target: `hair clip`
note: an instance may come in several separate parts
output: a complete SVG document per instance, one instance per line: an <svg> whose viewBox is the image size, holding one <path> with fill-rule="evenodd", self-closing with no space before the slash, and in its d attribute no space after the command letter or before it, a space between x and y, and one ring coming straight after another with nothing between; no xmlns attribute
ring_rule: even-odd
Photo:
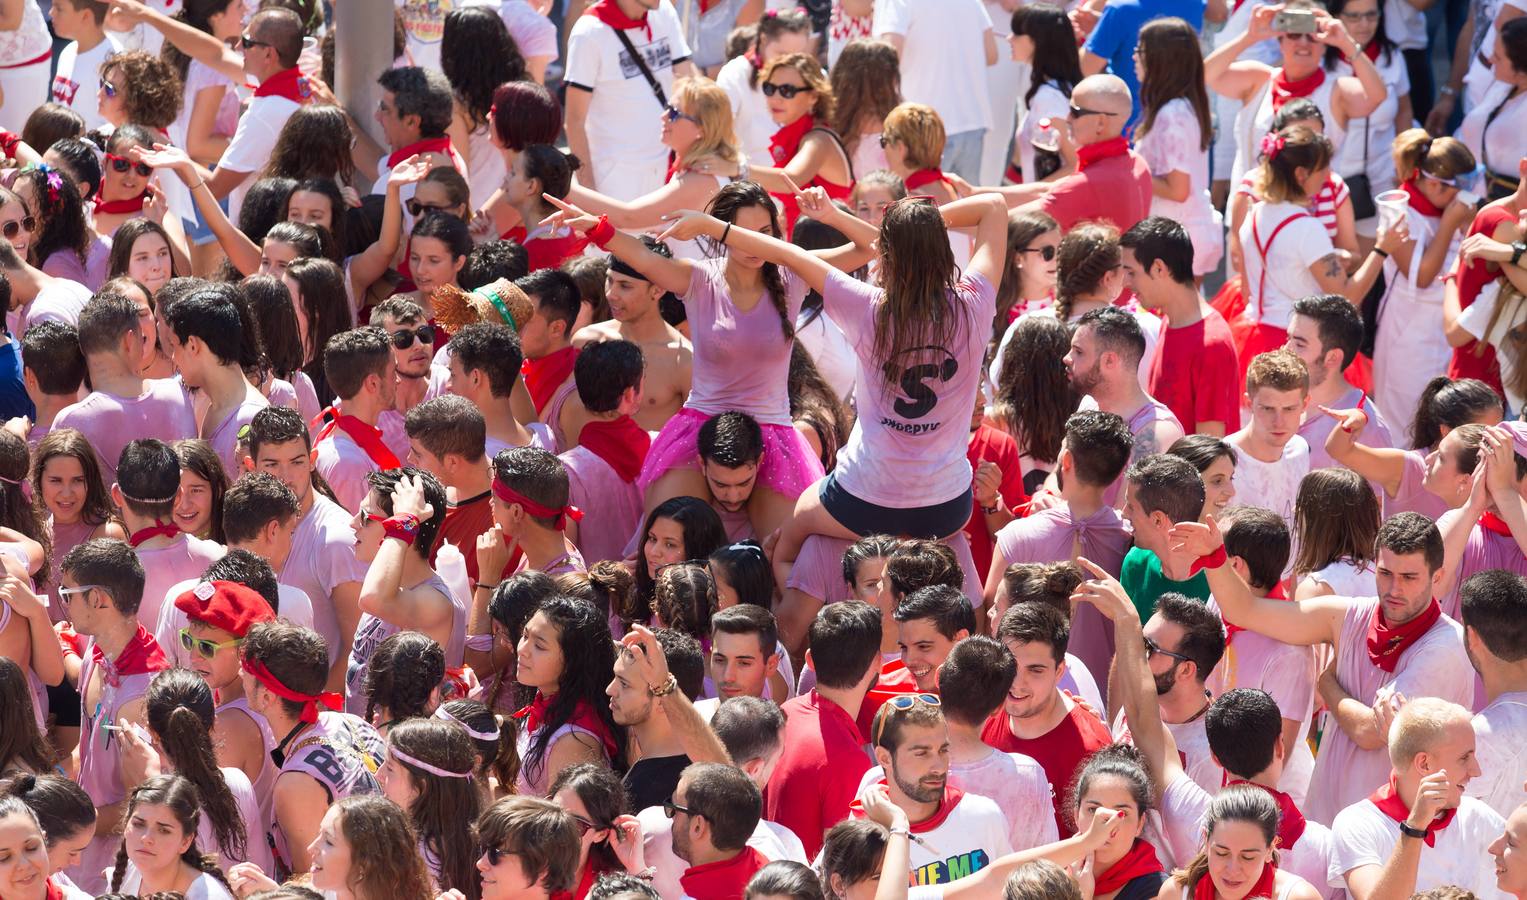
<svg viewBox="0 0 1527 900"><path fill-rule="evenodd" d="M1260 149L1263 156L1269 160L1273 159L1285 148L1286 138L1281 134L1270 132L1262 138Z"/></svg>

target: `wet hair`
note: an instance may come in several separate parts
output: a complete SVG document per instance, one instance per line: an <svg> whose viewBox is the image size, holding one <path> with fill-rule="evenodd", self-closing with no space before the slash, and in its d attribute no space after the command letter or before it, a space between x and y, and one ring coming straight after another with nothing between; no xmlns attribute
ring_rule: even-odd
<svg viewBox="0 0 1527 900"><path fill-rule="evenodd" d="M1140 28L1138 36L1139 60L1146 74L1139 87L1142 119L1136 130L1137 140L1151 130L1162 107L1171 101L1180 98L1188 102L1198 123L1200 134L1200 151L1208 151L1214 135L1198 30L1181 18L1167 17L1153 20Z"/></svg>
<svg viewBox="0 0 1527 900"><path fill-rule="evenodd" d="M1030 87L1024 99L1026 105L1031 104L1040 86L1047 82L1054 84L1064 95L1069 96L1083 77L1074 29L1063 8L1049 3L1037 3L1018 7L1013 11L1010 24L1012 35L1030 37L1034 45L1034 53L1030 63L1032 71ZM1025 173L1025 177L1032 177L1032 173Z"/></svg>
<svg viewBox="0 0 1527 900"><path fill-rule="evenodd" d="M245 549L231 549L225 555L208 566L201 576L203 581L232 581L248 587L263 598L275 614L280 615L280 591L275 571L265 558Z"/></svg>
<svg viewBox="0 0 1527 900"><path fill-rule="evenodd" d="M262 178L282 178L300 182L315 179L353 183L357 174L350 151L352 132L342 108L320 104L310 103L297 107L280 130L268 162L262 173ZM284 201L281 216L285 217ZM341 207L336 213L345 212Z"/></svg>
<svg viewBox="0 0 1527 900"><path fill-rule="evenodd" d="M119 70L125 79L121 95L127 123L143 127L162 130L170 127L179 116L183 103L183 81L174 68L159 58L143 51L127 51L110 56L101 64L99 76L101 81L106 81L113 70Z"/></svg>
<svg viewBox="0 0 1527 900"><path fill-rule="evenodd" d="M956 346L957 335L967 329L986 329L988 323L972 321L968 305L948 301L955 293L958 273L941 213L932 202L902 202L887 208L879 230L878 244L881 254L880 284L884 287L884 301L873 307L873 357L882 361L879 367L883 391L892 391L909 368L915 365L934 365L942 377L952 377L958 363L946 352L918 348L942 348Z"/></svg>
<svg viewBox="0 0 1527 900"><path fill-rule="evenodd" d="M261 245L269 231L276 225L286 221L290 196L294 191L298 182L290 177L267 176L256 179L250 185L239 211L237 226L254 244ZM321 108L310 105L302 108Z"/></svg>
<svg viewBox="0 0 1527 900"><path fill-rule="evenodd" d="M58 755L46 737L38 728L32 693L26 670L9 657L0 656L0 771L24 767L41 774L50 771Z"/></svg>
<svg viewBox="0 0 1527 900"><path fill-rule="evenodd" d="M1067 822L1073 830L1077 830L1077 819L1080 803L1096 780L1110 777L1124 780L1140 817L1155 807L1153 785L1140 750L1131 745L1116 743L1097 750L1080 768L1069 787L1065 812Z"/></svg>
<svg viewBox="0 0 1527 900"><path fill-rule="evenodd" d="M1194 284L1194 251L1191 240L1185 228L1177 221L1161 216L1150 216L1136 223L1120 236L1120 247L1131 251L1140 269L1147 272L1158 260L1162 262L1172 280L1180 285ZM1151 27L1164 20L1158 20L1147 27Z"/></svg>
<svg viewBox="0 0 1527 900"><path fill-rule="evenodd" d="M21 140L41 154L52 148L60 141L80 138L85 132L85 119L70 106L54 102L46 102L34 108L27 117L21 131Z"/></svg>
<svg viewBox="0 0 1527 900"><path fill-rule="evenodd" d="M170 811L182 829L183 836L190 838L189 846L178 858L184 863L219 882L225 890L231 890L224 874L218 866L216 856L202 853L196 842L202 799L195 783L179 774L161 774L149 778L130 791L122 818L124 826L129 823L135 810L142 804L162 805ZM129 860L126 836L118 848L109 883L112 891L120 890Z"/></svg>
<svg viewBox="0 0 1527 900"><path fill-rule="evenodd" d="M581 763L563 768L547 789L547 798L554 798L563 790L570 790L584 806L594 830L609 830L611 835L589 847L589 861L595 871L623 870L612 839L619 833L613 830L616 819L630 813L630 803L625 786L620 777L606 765L591 763Z"/></svg>
<svg viewBox="0 0 1527 900"><path fill-rule="evenodd" d="M1333 144L1326 136L1304 125L1293 125L1275 132L1284 144L1272 157L1262 156L1260 166L1255 178L1256 194L1268 203L1285 202L1301 204L1307 201L1305 190L1296 174L1296 170L1302 168L1311 173L1329 166L1334 155Z"/></svg>
<svg viewBox="0 0 1527 900"><path fill-rule="evenodd" d="M1201 880L1209 877L1209 851L1206 844L1217 826L1224 822L1242 822L1255 825L1270 848L1275 844L1281 812L1278 803L1268 791L1258 786L1238 784L1224 787L1211 799L1203 820L1204 846L1185 868L1174 872L1172 878L1187 890L1193 890Z"/></svg>
<svg viewBox="0 0 1527 900"><path fill-rule="evenodd" d="M440 45L440 68L451 88L454 98L466 114L468 131L474 131L485 125L499 85L509 82L531 80L526 60L495 9L479 7L461 7L446 13Z"/></svg>
<svg viewBox="0 0 1527 900"><path fill-rule="evenodd" d="M1069 598L1086 576L1076 563L1069 561L1050 563L1015 563L1008 566L1003 575L1003 584L1007 590L1010 606L1027 602L1036 602L1048 605L1061 614L1066 620L1070 620L1071 612Z"/></svg>
<svg viewBox="0 0 1527 900"><path fill-rule="evenodd" d="M242 293L246 300L272 373L276 377L290 381L305 361L293 300L290 293L280 279L270 275L252 275L241 282Z"/></svg>
<svg viewBox="0 0 1527 900"><path fill-rule="evenodd" d="M1055 312L1058 319L1064 323L1070 319L1075 300L1082 295L1098 290L1106 276L1121 266L1120 238L1118 230L1111 225L1099 222L1086 222L1074 226L1063 235L1057 249L1056 260Z"/></svg>
<svg viewBox="0 0 1527 900"><path fill-rule="evenodd" d="M1171 454L1158 453L1139 459L1130 466L1126 473L1132 497L1136 498L1142 510L1148 514L1162 511L1172 523L1197 521L1204 505L1204 485L1198 470L1189 462Z"/></svg>
<svg viewBox="0 0 1527 900"><path fill-rule="evenodd" d="M31 484L34 509L39 517L50 514L44 503L43 484L46 467L49 460L65 456L75 459L80 465L86 484L85 497L80 512L82 522L98 527L114 517L114 508L102 476L97 456L86 438L77 429L65 428L50 431L38 444L32 454ZM41 323L28 330L28 334L49 323Z"/></svg>
<svg viewBox="0 0 1527 900"><path fill-rule="evenodd" d="M710 722L711 727L733 761L740 766L752 760L765 760L783 745L784 716L777 705L761 698L743 695L727 699L719 704Z"/></svg>
<svg viewBox="0 0 1527 900"><path fill-rule="evenodd" d="M1377 547L1399 555L1423 554L1429 574L1434 573L1443 566L1443 545L1440 532L1433 521L1417 513L1403 512L1386 519L1379 528L1376 540Z"/></svg>
<svg viewBox="0 0 1527 900"><path fill-rule="evenodd" d="M454 889L474 900L480 895L479 880L474 864L478 853L473 825L480 813L481 795L470 777L446 777L426 771L391 751L396 750L429 765L453 773L472 773L475 760L472 740L459 725L433 718L401 721L391 728L387 736L389 754L393 762L405 770L417 794L407 810L419 838L420 847L439 861L438 887L442 891Z"/></svg>
<svg viewBox="0 0 1527 900"><path fill-rule="evenodd" d="M994 401L997 417L1006 423L1022 454L1050 465L1057 461L1069 418L1077 409L1081 398L1070 380L1064 362L1070 343L1069 329L1061 319L1047 316L1026 316L1019 321L1002 359L1001 376Z"/></svg>
<svg viewBox="0 0 1527 900"><path fill-rule="evenodd" d="M1300 483L1295 504L1295 523L1298 551L1293 570L1299 578L1335 563L1344 561L1358 568L1372 566L1375 553L1375 541L1380 525L1380 504L1374 490L1366 480L1349 469L1332 467L1310 471Z"/></svg>
<svg viewBox="0 0 1527 900"><path fill-rule="evenodd" d="M490 774L501 784L514 784L517 778L519 761L515 746L515 729L507 724L501 724L491 708L479 700L467 699L454 699L441 704L437 711L437 718L450 720L460 726L485 734L498 733L498 739L481 738L468 732L475 751L482 761L476 771L479 786L485 785Z"/></svg>
<svg viewBox="0 0 1527 900"><path fill-rule="evenodd" d="M442 460L446 455L456 454L469 463L480 463L485 455L486 426L484 417L476 405L460 396L449 394L433 398L409 410L405 417L405 429L408 437L416 441L429 453Z"/></svg>
<svg viewBox="0 0 1527 900"><path fill-rule="evenodd" d="M830 83L835 102L830 125L848 147L866 138L859 130L861 122L870 119L879 122L900 102L901 84L900 60L896 49L885 41L862 38L847 42L830 72Z"/></svg>
<svg viewBox="0 0 1527 900"><path fill-rule="evenodd" d="M855 585L859 568L866 562L872 559L889 559L901 545L901 539L887 535L872 535L860 539L851 545L843 554L841 571L844 582L851 590Z"/></svg>
<svg viewBox="0 0 1527 900"><path fill-rule="evenodd" d="M219 544L227 544L224 523L224 500L230 483L221 458L205 439L183 439L175 442L172 447L180 464L183 476L187 470L208 484L210 496L209 538Z"/></svg>
<svg viewBox="0 0 1527 900"><path fill-rule="evenodd" d="M94 802L76 781L58 774L39 775L23 773L11 776L0 782L0 795L17 798L31 809L44 833L46 842L50 848L62 840L79 835L87 829L93 829L97 818Z"/></svg>
<svg viewBox="0 0 1527 900"><path fill-rule="evenodd" d="M974 611L969 599L956 587L945 584L935 584L917 589L901 597L892 616L899 623L926 619L932 622L935 628L943 637L953 640L963 630L967 635L976 633L976 620Z"/></svg>
<svg viewBox="0 0 1527 900"><path fill-rule="evenodd" d="M672 520L681 526L684 536L684 559L689 560L704 560L718 548L729 542L719 516L711 505L695 497L681 496L672 498L658 505L647 516L638 535L638 548L635 572L637 597L644 606L653 596L656 573L650 572L641 548L655 521L660 518Z"/></svg>
<svg viewBox="0 0 1527 900"><path fill-rule="evenodd" d="M1228 774L1239 779L1248 780L1267 769L1274 761L1276 747L1282 736L1282 714L1273 698L1260 689L1237 688L1226 692L1211 703L1205 716L1205 730L1212 753ZM1293 748L1285 748L1286 752L1292 752Z"/></svg>
<svg viewBox="0 0 1527 900"><path fill-rule="evenodd" d="M145 579L144 570L136 552L124 541L97 537L77 545L66 554L61 563L61 572L71 577L77 585L93 585L107 594L117 612L123 616L135 616L141 602Z"/></svg>
<svg viewBox="0 0 1527 900"><path fill-rule="evenodd" d="M1412 448L1424 451L1438 447L1444 435L1443 428L1450 430L1475 421L1483 414L1491 412L1503 415L1504 409L1499 395L1482 381L1470 378L1454 380L1442 374L1431 379L1424 388L1409 433Z"/></svg>
<svg viewBox="0 0 1527 900"><path fill-rule="evenodd" d="M801 863L789 859L773 861L759 869L749 881L744 891L743 900L764 900L764 898L785 897L791 900L823 900L824 896L820 881L813 869Z"/></svg>
<svg viewBox="0 0 1527 900"><path fill-rule="evenodd" d="M712 461L724 468L734 469L749 464L758 464L764 452L762 431L756 419L744 412L731 411L710 417L702 425L697 439L698 453L703 460Z"/></svg>
<svg viewBox="0 0 1527 900"><path fill-rule="evenodd" d="M1133 436L1126 422L1117 415L1096 410L1084 410L1072 414L1066 421L1065 447L1072 455L1074 475L1081 483L1096 487L1108 486L1123 472L1133 450Z"/></svg>
<svg viewBox="0 0 1527 900"><path fill-rule="evenodd" d="M997 626L995 635L1000 641L1021 644L1039 643L1051 647L1051 656L1057 667L1064 662L1069 641L1070 625L1067 617L1048 602L1013 602Z"/></svg>
<svg viewBox="0 0 1527 900"><path fill-rule="evenodd" d="M419 632L404 631L390 635L379 643L366 669L364 688L366 696L365 718L370 722L380 710L385 710L391 721L429 715L432 694L444 679L446 671L444 651L435 640Z"/></svg>
<svg viewBox="0 0 1527 900"><path fill-rule="evenodd" d="M565 327L564 337L570 337L581 308L581 302L577 282L566 272L559 269L542 269L511 280L529 296L534 296L537 314L550 325L561 321ZM584 348L585 353L600 344L592 344Z"/></svg>
<svg viewBox="0 0 1527 900"><path fill-rule="evenodd" d="M244 325L249 316L239 287L231 284L209 284L176 301L163 312L164 320L178 341L184 343L193 337L200 339L220 365L236 364L246 370L259 365L263 357L257 333L252 329L246 334Z"/></svg>
<svg viewBox="0 0 1527 900"><path fill-rule="evenodd" d="M956 643L937 671L943 713L950 721L969 726L979 726L1002 706L1017 672L1016 660L1003 643L991 637L974 634Z"/></svg>
<svg viewBox="0 0 1527 900"><path fill-rule="evenodd" d="M453 111L451 85L440 71L416 66L404 66L383 70L376 83L382 90L394 95L395 116L400 122L409 117L417 117L419 136L424 139L443 137L450 124Z"/></svg>
<svg viewBox="0 0 1527 900"><path fill-rule="evenodd" d="M505 324L482 322L464 326L453 335L447 347L448 352L459 361L462 373L481 371L486 376L491 394L496 398L509 396L520 374L524 357L519 338L513 328Z"/></svg>
<svg viewBox="0 0 1527 900"><path fill-rule="evenodd" d="M1290 554L1290 531L1284 518L1270 510L1253 507L1237 507L1228 511L1221 524L1226 552L1231 556L1241 558L1248 568L1247 579L1250 586L1260 591L1270 591L1281 579Z"/></svg>
<svg viewBox="0 0 1527 900"><path fill-rule="evenodd" d="M361 392L367 380L374 376L381 380L393 378L393 366L390 340L383 330L374 326L363 326L334 335L323 348L323 363L328 383L342 400L353 398Z"/></svg>
<svg viewBox="0 0 1527 900"><path fill-rule="evenodd" d="M423 897L433 894L432 880L419 849L419 839L407 813L380 794L360 794L339 799L332 807L338 811L340 828L352 852L348 887L356 898Z"/></svg>
<svg viewBox="0 0 1527 900"><path fill-rule="evenodd" d="M1092 329L1099 353L1112 352L1119 356L1125 368L1133 374L1144 354L1146 345L1143 330L1132 314L1118 307L1107 305L1090 311L1081 316L1076 324L1076 330L1087 327Z"/></svg>
<svg viewBox="0 0 1527 900"><path fill-rule="evenodd" d="M644 359L639 346L623 339L591 343L578 354L574 368L574 378L579 398L588 412L604 414L616 412L627 390L640 390L644 368Z"/></svg>
<svg viewBox="0 0 1527 900"><path fill-rule="evenodd" d="M244 860L249 836L236 801L219 767L211 737L215 716L214 697L206 682L188 668L173 668L158 672L150 682L145 698L146 717L149 727L157 738L160 751L176 772L195 786L202 812L212 825L214 840L226 858Z"/></svg>
<svg viewBox="0 0 1527 900"><path fill-rule="evenodd" d="M769 233L783 240L788 238L777 208L771 196L757 183L749 181L734 181L721 187L706 205L706 212L725 223L734 224L743 209L757 209L767 213ZM787 341L793 339L795 333L782 271L776 263L765 262L761 270L761 276L766 293L778 316L782 334ZM770 64L769 71L786 60L804 57L799 54L792 54ZM711 256L721 256L722 246L717 242L708 248Z"/></svg>
<svg viewBox="0 0 1527 900"><path fill-rule="evenodd" d="M777 586L772 568L759 544L751 539L720 546L708 556L708 561L713 570L719 570L726 581L737 593L739 604L760 606L767 610L772 608Z"/></svg>
<svg viewBox="0 0 1527 900"><path fill-rule="evenodd" d="M614 678L615 646L611 639L607 617L600 614L593 604L562 595L555 595L544 599L535 613L542 616L555 628L563 662L556 692L549 700L541 728L530 734L528 748L523 760L524 771L535 773L529 780L535 782L545 779L552 736L570 721L580 705L589 707L617 748L611 764L622 760L626 741L625 730L615 725L604 690Z"/></svg>
<svg viewBox="0 0 1527 900"><path fill-rule="evenodd" d="M533 502L559 511L568 504L569 484L567 469L559 458L545 450L528 446L503 449L493 459L494 477ZM549 516L532 515L526 510L527 519L544 528L555 528L560 513Z"/></svg>
<svg viewBox="0 0 1527 900"><path fill-rule="evenodd" d="M872 667L878 665L882 627L882 614L876 606L860 601L845 601L826 605L809 626L808 644L817 673L818 684L829 689L847 689L859 684Z"/></svg>
<svg viewBox="0 0 1527 900"><path fill-rule="evenodd" d="M419 522L417 534L412 546L421 558L429 561L436 537L445 521L447 509L447 497L445 488L435 475L413 466L406 466L386 470L367 472L366 479L370 490L377 495L381 514L388 516L393 515L393 495L404 478L413 478L418 482L425 500L433 509L433 514Z"/></svg>
<svg viewBox="0 0 1527 900"><path fill-rule="evenodd" d="M838 450L848 440L854 419L838 393L824 378L813 359L811 353L798 338L792 342L787 381L791 416L796 428L806 425L814 432L821 447L819 457L826 472L835 468Z"/></svg>
<svg viewBox="0 0 1527 900"><path fill-rule="evenodd" d="M1460 590L1461 619L1465 627L1474 631L1490 654L1508 663L1516 663L1527 658L1527 601L1527 582L1518 576L1503 570L1495 569L1476 573L1465 581Z"/></svg>
<svg viewBox="0 0 1527 900"><path fill-rule="evenodd" d="M500 142L509 149L517 152L534 143L554 143L562 131L563 123L562 108L556 97L541 84L526 80L500 84L494 91L492 105L494 130Z"/></svg>
<svg viewBox="0 0 1527 900"><path fill-rule="evenodd" d="M514 858L527 880L543 888L550 894L573 889L579 876L578 860L581 854L581 841L571 814L559 805L537 797L511 796L499 800L480 815L477 824L478 839L484 847L495 847ZM417 896L429 896L427 891Z"/></svg>

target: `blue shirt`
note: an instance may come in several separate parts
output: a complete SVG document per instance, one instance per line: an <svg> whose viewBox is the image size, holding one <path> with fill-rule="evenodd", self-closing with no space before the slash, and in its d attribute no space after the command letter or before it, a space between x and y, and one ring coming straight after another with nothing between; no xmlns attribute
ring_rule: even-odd
<svg viewBox="0 0 1527 900"><path fill-rule="evenodd" d="M18 340L11 338L0 350L0 423L11 418L24 415L35 421L36 410L26 391L22 371L21 347Z"/></svg>
<svg viewBox="0 0 1527 900"><path fill-rule="evenodd" d="M1180 17L1201 33L1206 5L1205 0L1108 0L1097 24L1084 45L1083 51L1107 59L1107 71L1123 79L1130 89L1133 107L1131 125L1137 120L1140 112L1140 90L1133 58L1141 28L1154 19L1166 17Z"/></svg>

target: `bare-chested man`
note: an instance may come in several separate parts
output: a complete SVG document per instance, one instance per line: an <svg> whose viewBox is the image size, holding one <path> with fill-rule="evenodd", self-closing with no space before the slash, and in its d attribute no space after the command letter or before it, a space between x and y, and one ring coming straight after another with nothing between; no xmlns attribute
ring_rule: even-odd
<svg viewBox="0 0 1527 900"><path fill-rule="evenodd" d="M585 326L574 335L573 344L577 348L600 340L623 339L637 344L642 351L646 365L641 395L641 407L632 416L645 430L657 431L680 410L690 391L693 354L691 343L661 318L659 304L664 292L619 260L611 257L605 288L612 320ZM574 394L564 406L559 429L563 434L578 434L589 418ZM647 236L642 236L648 248L664 256L670 256L666 246Z"/></svg>

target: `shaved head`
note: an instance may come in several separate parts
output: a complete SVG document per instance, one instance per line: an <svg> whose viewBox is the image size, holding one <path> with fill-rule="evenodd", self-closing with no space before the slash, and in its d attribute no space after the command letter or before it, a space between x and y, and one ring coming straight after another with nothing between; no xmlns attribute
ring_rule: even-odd
<svg viewBox="0 0 1527 900"><path fill-rule="evenodd" d="M1122 134L1132 111L1132 98L1127 84L1115 75L1107 74L1097 74L1085 78L1073 89L1072 102L1077 108L1110 114L1087 118L1094 119L1097 132L1096 140L1107 140Z"/></svg>

